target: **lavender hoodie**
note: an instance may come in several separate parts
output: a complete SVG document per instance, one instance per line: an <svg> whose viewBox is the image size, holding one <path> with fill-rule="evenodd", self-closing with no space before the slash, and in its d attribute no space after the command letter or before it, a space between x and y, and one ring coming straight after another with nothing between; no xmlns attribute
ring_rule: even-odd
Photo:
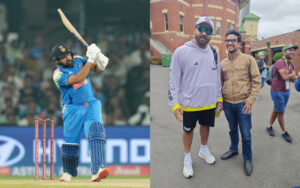
<svg viewBox="0 0 300 188"><path fill-rule="evenodd" d="M204 49L199 47L190 40L183 45L177 48L174 53L172 57L170 69L170 77L168 89L169 103L173 110L175 110L181 106L186 111L195 111L215 108L217 101L222 101L221 85L220 72L220 62L218 56L218 61L217 66L214 60L214 56L212 51L209 45Z"/></svg>

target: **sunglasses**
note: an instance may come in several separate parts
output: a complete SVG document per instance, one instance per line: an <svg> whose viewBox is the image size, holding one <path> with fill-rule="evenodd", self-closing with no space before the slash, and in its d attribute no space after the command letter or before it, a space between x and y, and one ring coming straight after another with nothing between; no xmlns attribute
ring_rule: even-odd
<svg viewBox="0 0 300 188"><path fill-rule="evenodd" d="M225 42L229 43L230 42L235 43L233 42L237 42L237 39L225 39Z"/></svg>
<svg viewBox="0 0 300 188"><path fill-rule="evenodd" d="M205 31L207 35L212 35L212 31L213 33L212 29L205 27L197 27L198 31L203 34Z"/></svg>

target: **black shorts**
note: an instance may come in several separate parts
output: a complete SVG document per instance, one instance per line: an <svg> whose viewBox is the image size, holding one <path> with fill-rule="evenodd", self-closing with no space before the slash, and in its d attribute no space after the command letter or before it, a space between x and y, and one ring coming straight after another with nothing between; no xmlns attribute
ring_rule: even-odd
<svg viewBox="0 0 300 188"><path fill-rule="evenodd" d="M183 114L183 130L186 132L191 132L195 127L198 119L199 124L205 126L214 127L215 119L215 108L212 109L199 111L184 111Z"/></svg>

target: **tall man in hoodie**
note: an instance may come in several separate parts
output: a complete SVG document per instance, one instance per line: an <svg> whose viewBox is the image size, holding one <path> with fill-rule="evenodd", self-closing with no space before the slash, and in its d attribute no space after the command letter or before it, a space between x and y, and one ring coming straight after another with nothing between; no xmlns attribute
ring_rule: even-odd
<svg viewBox="0 0 300 188"><path fill-rule="evenodd" d="M220 74L220 66L218 54L216 54L217 59L215 62L214 54L213 49L208 45L213 33L213 22L207 17L202 17L197 20L194 36L195 40L189 41L177 48L173 55L170 69L169 92L168 90L169 100L169 105L171 106L175 116L178 121L183 123L183 134L184 160L183 175L188 178L193 176L192 160L190 151L193 137L193 131L198 121L200 125L201 146L198 155L202 158L209 164L214 164L216 158L211 154L207 145L210 127L214 127L216 105L218 105L222 111L223 106L222 101Z"/></svg>
<svg viewBox="0 0 300 188"><path fill-rule="evenodd" d="M245 175L250 176L253 169L252 160L251 137L251 133L250 131L252 126L251 119L252 106L255 101L261 86L261 82L260 73L255 59L251 56L240 52L239 47L241 40L241 36L239 32L234 30L228 30L225 36L226 47L228 52L228 57L221 61L221 71L222 91L224 102L224 112L229 125L229 133L231 141L230 150L222 155L220 159L224 160L228 159L238 154L238 149L239 135L238 128L240 129L242 140L242 145Z"/></svg>

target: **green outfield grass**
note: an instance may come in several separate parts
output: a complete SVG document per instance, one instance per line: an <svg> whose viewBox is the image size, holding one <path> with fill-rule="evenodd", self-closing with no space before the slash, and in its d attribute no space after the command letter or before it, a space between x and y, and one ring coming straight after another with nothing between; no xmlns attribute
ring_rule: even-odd
<svg viewBox="0 0 300 188"><path fill-rule="evenodd" d="M0 177L0 182L1 188L46 188L58 187L60 188L69 187L79 188L90 187L113 188L150 188L150 176L111 176L105 179L100 182L90 182L90 177L86 176L73 178L71 182L60 182L59 177L55 177L55 180L51 181L50 180L44 181L40 179L39 181L34 180L34 177L23 177L17 176L15 177L9 176L5 177Z"/></svg>

